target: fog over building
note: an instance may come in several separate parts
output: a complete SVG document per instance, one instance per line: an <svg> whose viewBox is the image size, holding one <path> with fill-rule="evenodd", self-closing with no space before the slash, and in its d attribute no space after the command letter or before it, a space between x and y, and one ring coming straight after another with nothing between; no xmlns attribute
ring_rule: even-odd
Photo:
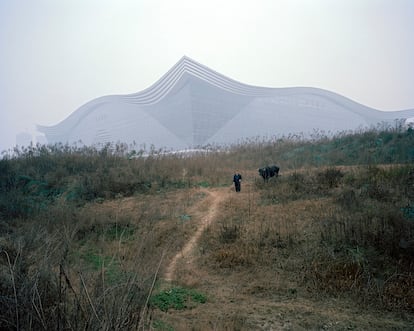
<svg viewBox="0 0 414 331"><path fill-rule="evenodd" d="M30 133L26 132L21 132L16 135L16 145L21 147L24 146L29 146L32 142L33 144L33 137Z"/></svg>
<svg viewBox="0 0 414 331"><path fill-rule="evenodd" d="M274 88L254 86L241 83L225 76L187 57L183 58L152 86L135 94L102 96L86 103L61 122L53 126L37 126L38 130L45 134L48 143L72 143L82 141L83 144L92 145L119 142L141 146L171 149L180 149L202 147L208 145L225 145L239 142L247 139L285 136L291 134L309 135L316 131L331 133L369 127L385 122L392 123L397 119L406 119L414 116L414 109L389 112L381 111L364 106L345 97L329 91L310 87Z"/></svg>

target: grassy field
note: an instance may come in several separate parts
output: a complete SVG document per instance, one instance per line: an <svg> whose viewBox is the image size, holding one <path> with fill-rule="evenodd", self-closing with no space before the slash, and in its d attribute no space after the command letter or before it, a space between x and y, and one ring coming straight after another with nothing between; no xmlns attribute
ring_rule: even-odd
<svg viewBox="0 0 414 331"><path fill-rule="evenodd" d="M414 327L414 133L396 126L327 137L317 132L311 141L296 136L279 139L257 139L189 156L166 154L156 150L143 157L143 151L132 151L125 146L105 147L99 150L64 146L36 146L4 152L0 165L0 329L11 330L137 330L380 330L410 330ZM256 169L270 163L281 166L280 176L264 184ZM236 194L232 186L232 174L237 168L243 174L242 191Z"/></svg>

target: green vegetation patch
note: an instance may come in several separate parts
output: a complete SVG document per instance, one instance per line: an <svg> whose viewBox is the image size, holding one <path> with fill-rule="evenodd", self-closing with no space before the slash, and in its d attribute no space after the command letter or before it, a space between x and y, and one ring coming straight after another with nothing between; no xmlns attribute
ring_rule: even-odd
<svg viewBox="0 0 414 331"><path fill-rule="evenodd" d="M184 288L180 287L174 287L172 288L161 292L152 296L150 300L150 304L154 307L156 307L163 311L167 311L171 308L178 310L182 310L187 308L191 308L194 303L204 303L208 300L205 295L193 289Z"/></svg>
<svg viewBox="0 0 414 331"><path fill-rule="evenodd" d="M161 320L155 320L152 325L152 326L155 330L166 331L174 331L174 328L169 324Z"/></svg>
<svg viewBox="0 0 414 331"><path fill-rule="evenodd" d="M126 224L118 224L114 223L116 224L112 224L105 229L104 234L105 238L108 240L119 240L123 239L126 240L130 240L133 238L134 232L135 231L132 225L128 223Z"/></svg>
<svg viewBox="0 0 414 331"><path fill-rule="evenodd" d="M118 260L113 258L113 257L97 254L93 252L88 252L80 256L84 263L91 269L96 272L100 272L103 271L107 282L112 285L120 282L124 281L127 276L127 274L121 270L120 265Z"/></svg>
<svg viewBox="0 0 414 331"><path fill-rule="evenodd" d="M180 220L183 221L187 221L191 220L191 216L186 214L182 214L181 216L180 214Z"/></svg>

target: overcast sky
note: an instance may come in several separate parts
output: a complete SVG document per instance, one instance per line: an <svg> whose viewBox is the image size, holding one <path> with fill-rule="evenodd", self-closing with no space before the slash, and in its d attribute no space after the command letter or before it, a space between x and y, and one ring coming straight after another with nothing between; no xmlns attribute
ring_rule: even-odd
<svg viewBox="0 0 414 331"><path fill-rule="evenodd" d="M326 89L343 95L367 106L382 110L398 110L414 108L414 1L408 0L204 0L0 0L0 151L16 145L16 133L25 132L36 135L35 124L50 125L57 124L87 101L103 95L135 93L149 87L185 55L227 76L247 84L271 87L311 86Z"/></svg>

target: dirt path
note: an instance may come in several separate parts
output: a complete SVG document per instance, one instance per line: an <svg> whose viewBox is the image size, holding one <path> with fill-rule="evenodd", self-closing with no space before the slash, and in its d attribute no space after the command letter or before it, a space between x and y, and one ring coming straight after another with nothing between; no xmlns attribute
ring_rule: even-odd
<svg viewBox="0 0 414 331"><path fill-rule="evenodd" d="M270 269L262 268L259 275L258 270L250 268L240 268L236 270L223 269L219 272L213 272L208 265L199 264L200 252L200 239L209 226L219 219L222 203L236 195L232 187L200 189L206 196L190 208L189 213L195 228L193 233L179 252L175 254L166 267L163 279L168 283L175 282L196 288L202 293L208 294L209 301L202 305L196 305L189 309L162 312L157 310L153 316L155 320L161 321L175 330L348 330L411 330L414 325L410 316L399 316L372 308L363 310L350 298L320 296L312 297L305 288L288 279L290 272L281 267ZM246 184L241 193L236 196L243 201L249 201L251 192Z"/></svg>
<svg viewBox="0 0 414 331"><path fill-rule="evenodd" d="M208 210L197 217L198 218L197 230L180 252L177 253L172 259L170 263L167 267L163 278L167 281L173 281L175 278L175 273L178 262L183 263L189 267L194 261L194 252L200 237L210 223L215 219L217 211L218 204L225 199L228 194L229 190L228 188L210 190L202 188L202 192L206 193L208 196L193 207L194 214L200 214L199 210L202 204L208 204Z"/></svg>

